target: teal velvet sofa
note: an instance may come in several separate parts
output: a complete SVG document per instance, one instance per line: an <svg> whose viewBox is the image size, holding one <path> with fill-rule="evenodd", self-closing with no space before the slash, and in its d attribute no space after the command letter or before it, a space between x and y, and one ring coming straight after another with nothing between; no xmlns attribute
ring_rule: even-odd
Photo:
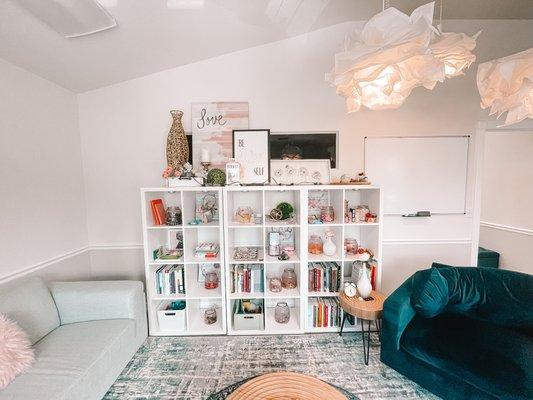
<svg viewBox="0 0 533 400"><path fill-rule="evenodd" d="M147 337L147 321L144 290L142 282L129 281L73 282L55 282L48 285L38 278L23 278L18 283L0 286L0 312L16 322L27 333L35 351L35 362L27 372L18 376L4 389L0 391L0 400L100 400Z"/></svg>
<svg viewBox="0 0 533 400"><path fill-rule="evenodd" d="M385 300L383 313L381 359L384 363L444 399L491 399L520 400L533 399L533 275L491 268L455 267L433 264L432 268L419 271L409 278Z"/></svg>

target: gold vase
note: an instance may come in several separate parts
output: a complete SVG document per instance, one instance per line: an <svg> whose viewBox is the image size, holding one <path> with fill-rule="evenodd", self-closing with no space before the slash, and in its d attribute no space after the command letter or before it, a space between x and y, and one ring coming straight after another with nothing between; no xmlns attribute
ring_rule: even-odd
<svg viewBox="0 0 533 400"><path fill-rule="evenodd" d="M189 149L187 139L181 120L183 112L179 110L171 110L170 112L172 116L173 122L168 134L167 139L166 156L167 154L167 165L175 169L180 167L187 163L189 156Z"/></svg>

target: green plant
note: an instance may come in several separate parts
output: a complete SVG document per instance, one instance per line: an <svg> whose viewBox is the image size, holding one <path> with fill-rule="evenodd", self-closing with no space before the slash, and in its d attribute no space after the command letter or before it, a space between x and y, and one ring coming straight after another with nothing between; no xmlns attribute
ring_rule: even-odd
<svg viewBox="0 0 533 400"><path fill-rule="evenodd" d="M294 209L292 205L286 202L281 202L283 203L279 203L276 207L278 209L282 212L282 220L290 218L293 213L294 213Z"/></svg>
<svg viewBox="0 0 533 400"><path fill-rule="evenodd" d="M222 170L217 168L213 168L208 172L207 177L207 184L213 186L224 186L225 184L226 178L225 174Z"/></svg>

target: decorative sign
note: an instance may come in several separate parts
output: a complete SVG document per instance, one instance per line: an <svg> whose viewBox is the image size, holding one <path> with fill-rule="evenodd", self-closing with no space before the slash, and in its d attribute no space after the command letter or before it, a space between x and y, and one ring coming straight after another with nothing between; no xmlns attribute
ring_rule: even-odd
<svg viewBox="0 0 533 400"><path fill-rule="evenodd" d="M241 167L241 172L240 183L247 184L263 184L268 183L270 175L270 169L269 138L270 130L265 129L261 130L233 130L233 156Z"/></svg>
<svg viewBox="0 0 533 400"><path fill-rule="evenodd" d="M208 159L212 168L221 168L223 171L225 164L232 155L232 131L236 129L247 129L249 122L249 108L247 102L212 102L210 103L193 103L191 107L192 121L191 121L193 141L193 164L195 168L199 167L202 160L202 150L204 150L204 159Z"/></svg>
<svg viewBox="0 0 533 400"><path fill-rule="evenodd" d="M271 172L273 183L278 184L290 185L291 184L301 185L320 184L330 184L330 160L325 159L321 160L304 159L304 160L270 160Z"/></svg>

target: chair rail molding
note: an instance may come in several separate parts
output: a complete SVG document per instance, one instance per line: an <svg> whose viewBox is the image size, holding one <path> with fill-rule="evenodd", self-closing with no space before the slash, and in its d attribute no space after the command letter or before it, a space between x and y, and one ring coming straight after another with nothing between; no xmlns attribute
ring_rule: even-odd
<svg viewBox="0 0 533 400"><path fill-rule="evenodd" d="M500 224L484 221L480 221L480 226L509 232L526 235L533 236L533 230L524 228L521 228L513 226L508 225Z"/></svg>

